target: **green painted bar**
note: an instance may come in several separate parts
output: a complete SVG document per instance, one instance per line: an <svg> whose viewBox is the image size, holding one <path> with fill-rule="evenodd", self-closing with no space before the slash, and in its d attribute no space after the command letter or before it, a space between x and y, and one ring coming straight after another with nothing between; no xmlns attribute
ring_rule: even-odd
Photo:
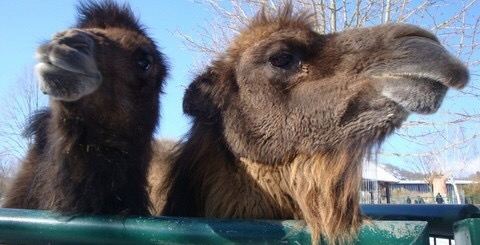
<svg viewBox="0 0 480 245"><path fill-rule="evenodd" d="M458 221L470 218L480 218L480 212L479 208L473 205L456 205L444 204L440 205L436 204L418 204L414 205L390 204L374 204L372 205L366 204L361 205L363 214L374 220L397 220L406 221L410 220L427 221L429 225L429 231L430 235L436 237L453 238L453 224Z"/></svg>
<svg viewBox="0 0 480 245"><path fill-rule="evenodd" d="M84 216L68 217L45 211L10 209L0 209L0 243L27 244L259 244L277 244L281 243L294 244L310 244L310 235L303 221L240 220L201 219L191 218L153 217ZM419 221L371 221L371 224L363 226L354 244L428 244L428 235L427 222Z"/></svg>
<svg viewBox="0 0 480 245"><path fill-rule="evenodd" d="M456 244L469 245L476 245L480 244L480 218L469 218L471 219L467 219L460 221L456 222L453 227L454 231L454 235Z"/></svg>

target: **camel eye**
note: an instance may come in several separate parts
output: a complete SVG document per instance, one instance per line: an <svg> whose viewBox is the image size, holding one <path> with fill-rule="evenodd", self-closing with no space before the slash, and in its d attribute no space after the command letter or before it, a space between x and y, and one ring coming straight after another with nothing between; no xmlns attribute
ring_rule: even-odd
<svg viewBox="0 0 480 245"><path fill-rule="evenodd" d="M144 53L146 54L142 54L137 60L136 63L139 68L143 71L145 72L149 70L150 70L151 67L153 62L153 58L151 55Z"/></svg>
<svg viewBox="0 0 480 245"><path fill-rule="evenodd" d="M293 63L295 59L294 55L291 54L286 52L282 52L280 53L279 53L272 55L269 59L270 64L276 67L283 68L281 69L286 69L290 67Z"/></svg>

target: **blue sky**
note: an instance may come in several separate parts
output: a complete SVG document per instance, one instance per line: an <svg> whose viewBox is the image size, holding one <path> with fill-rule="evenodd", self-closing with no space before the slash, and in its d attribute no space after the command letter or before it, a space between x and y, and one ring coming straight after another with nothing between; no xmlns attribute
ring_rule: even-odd
<svg viewBox="0 0 480 245"><path fill-rule="evenodd" d="M131 7L148 29L148 31L157 42L168 59L170 64L170 73L162 100L162 117L157 136L164 138L179 138L188 130L189 124L188 118L183 116L181 108L184 89L190 82L197 71L193 68L200 58L199 54L186 48L181 39L174 33L181 31L198 38L198 28L205 25L208 20L212 18L212 14L206 7L191 0L159 1L144 1L129 0ZM75 20L75 7L78 0L51 0L35 1L18 0L14 1L0 1L0 107L9 107L8 97L14 89L18 89L15 84L22 75L35 64L34 55L36 47L43 41L47 40L55 33L66 29L73 25ZM464 112L479 112L478 105L478 99L466 98L457 99L458 92L449 92L449 97L438 115L430 116L411 116L410 120L420 120L443 121L447 118L441 113L447 111ZM405 140L398 136L392 136L384 143L385 152L394 152L407 153L430 147ZM408 168L409 162L400 157L388 156L380 156L382 162L389 162ZM467 131L478 131L478 124L469 124ZM480 13L480 7L476 5L477 13Z"/></svg>

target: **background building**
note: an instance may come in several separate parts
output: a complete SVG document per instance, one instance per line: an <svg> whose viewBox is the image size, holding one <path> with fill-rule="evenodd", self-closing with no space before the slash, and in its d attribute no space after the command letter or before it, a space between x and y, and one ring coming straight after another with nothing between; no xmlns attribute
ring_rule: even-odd
<svg viewBox="0 0 480 245"><path fill-rule="evenodd" d="M443 176L438 176L428 181L425 179L405 179L400 176L396 176L391 172L386 169L384 165L372 163L365 163L363 170L363 180L361 190L361 203L370 204L385 204L389 203L396 204L406 204L437 203L436 199L439 192L444 204L458 204L473 203L476 201L471 197L465 194L465 187L476 182L472 180L456 180L452 179L448 180Z"/></svg>

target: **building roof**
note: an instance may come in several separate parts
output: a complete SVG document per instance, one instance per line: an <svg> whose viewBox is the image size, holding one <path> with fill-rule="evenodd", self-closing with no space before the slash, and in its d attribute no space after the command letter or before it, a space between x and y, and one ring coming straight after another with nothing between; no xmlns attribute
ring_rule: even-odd
<svg viewBox="0 0 480 245"><path fill-rule="evenodd" d="M363 179L386 182L399 182L399 178L398 180L394 175L387 171L379 164L371 162L365 162L363 166L363 170L362 175Z"/></svg>
<svg viewBox="0 0 480 245"><path fill-rule="evenodd" d="M363 166L362 177L364 179L375 181L385 182L389 182L403 184L427 184L426 180L402 180L396 177L390 172L386 170L382 166L384 165L378 163L370 162L364 162ZM475 183L475 181L471 180L454 180L455 184L464 185ZM451 185L453 183L449 178L446 183Z"/></svg>

